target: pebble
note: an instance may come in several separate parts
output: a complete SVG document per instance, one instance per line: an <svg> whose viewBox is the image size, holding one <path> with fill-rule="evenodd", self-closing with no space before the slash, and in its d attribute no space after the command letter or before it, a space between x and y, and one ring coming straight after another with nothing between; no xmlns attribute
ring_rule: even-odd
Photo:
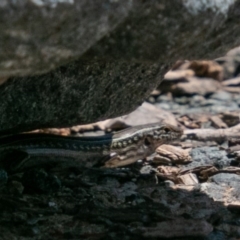
<svg viewBox="0 0 240 240"><path fill-rule="evenodd" d="M230 92L223 91L219 91L211 95L211 99L215 99L221 101L232 101L232 94L228 93Z"/></svg>
<svg viewBox="0 0 240 240"><path fill-rule="evenodd" d="M191 150L190 155L192 157L193 161L185 166L183 166L183 169L189 169L195 167L206 165L213 165L221 168L223 167L230 166L232 159L228 158L227 155L226 151L222 150L221 150L217 147L198 147L200 148L195 148Z"/></svg>
<svg viewBox="0 0 240 240"><path fill-rule="evenodd" d="M22 181L25 188L26 192L35 193L52 193L57 192L60 190L61 186L61 182L58 177L52 174L47 173L44 169L34 169L25 172L22 178Z"/></svg>
<svg viewBox="0 0 240 240"><path fill-rule="evenodd" d="M236 174L222 173L218 173L220 174L217 174L213 176L209 179L210 181L216 183L218 185L227 185L234 188L235 187L239 187L240 185L240 176Z"/></svg>

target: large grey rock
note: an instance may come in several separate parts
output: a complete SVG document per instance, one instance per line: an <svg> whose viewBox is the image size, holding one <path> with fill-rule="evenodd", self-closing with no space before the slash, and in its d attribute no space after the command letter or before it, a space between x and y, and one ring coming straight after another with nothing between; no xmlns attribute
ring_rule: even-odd
<svg viewBox="0 0 240 240"><path fill-rule="evenodd" d="M151 81L157 74L159 70L159 65L155 64L145 64L119 61L105 62L99 62L95 61L88 63L80 60L59 68L53 72L34 77L12 78L0 86L0 100L1 104L0 111L0 128L3 134L17 131L28 130L40 127L68 126L80 123L85 123L123 114L134 109L135 105L140 105L143 100L144 95L154 88L155 81Z"/></svg>
<svg viewBox="0 0 240 240"><path fill-rule="evenodd" d="M236 29L238 25L240 1L196 1L163 0L153 1L119 1L115 0L87 1L53 1L34 0L30 1L1 1L0 18L0 75L5 78L13 76L0 86L0 96L1 100L0 113L0 134L16 131L22 131L39 127L64 126L90 122L127 113L139 105L152 89L160 83L161 76L176 59L193 58L211 58L220 56L239 42L239 33ZM51 72L40 75L36 75L54 68ZM55 68L60 65L65 66Z"/></svg>
<svg viewBox="0 0 240 240"><path fill-rule="evenodd" d="M133 5L130 0L117 1L105 0L98 1L90 0L27 0L13 1L1 0L0 5L0 77L13 76L20 76L45 72L67 62L72 59L80 56L96 42L109 32L118 24L125 19Z"/></svg>

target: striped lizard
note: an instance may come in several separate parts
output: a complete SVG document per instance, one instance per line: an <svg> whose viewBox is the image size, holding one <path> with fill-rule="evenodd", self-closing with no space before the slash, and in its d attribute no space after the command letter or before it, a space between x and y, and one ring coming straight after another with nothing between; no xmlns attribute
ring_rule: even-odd
<svg viewBox="0 0 240 240"><path fill-rule="evenodd" d="M6 151L17 150L25 153L29 156L54 156L61 157L94 156L98 157L103 156L111 156L109 160L105 162L105 167L110 168L119 167L134 163L139 159L143 159L152 154L158 146L159 146L180 138L183 132L181 129L172 125L164 123L153 123L149 124L134 126L112 134L107 134L102 136L88 137L61 136L48 134L32 133L24 133L0 138L0 153ZM15 168L16 169L24 167L28 162L28 158L20 162Z"/></svg>

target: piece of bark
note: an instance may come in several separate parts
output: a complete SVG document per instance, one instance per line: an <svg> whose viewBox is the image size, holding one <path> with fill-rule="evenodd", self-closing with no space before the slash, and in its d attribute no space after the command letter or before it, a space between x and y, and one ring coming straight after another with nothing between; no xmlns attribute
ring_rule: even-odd
<svg viewBox="0 0 240 240"><path fill-rule="evenodd" d="M189 153L191 149L183 149L185 150L169 145L164 144L162 145L156 149L156 154L153 159L153 163L156 164L168 164L172 163L177 164L183 164L188 163L192 161L191 157L189 154Z"/></svg>
<svg viewBox="0 0 240 240"><path fill-rule="evenodd" d="M222 81L223 77L223 67L216 62L215 61L203 60L195 60L191 61L178 61L173 65L172 70L165 74L164 79L173 79L173 77L177 78L177 75L181 78L192 76L204 77L209 78L215 79L219 81Z"/></svg>
<svg viewBox="0 0 240 240"><path fill-rule="evenodd" d="M177 176L180 170L179 168L170 166L158 166L156 169L155 173L157 177L158 177L164 180L169 180L175 183L177 183Z"/></svg>
<svg viewBox="0 0 240 240"><path fill-rule="evenodd" d="M240 93L240 88L238 87L223 87L223 90L227 92L234 93Z"/></svg>
<svg viewBox="0 0 240 240"><path fill-rule="evenodd" d="M204 126L208 126L210 125L210 121L211 115L210 113L205 112L203 113L189 113L185 115L183 115L177 118L178 122L187 128L193 129L198 128L204 128ZM202 96L198 96L203 98L202 99L202 100L206 99Z"/></svg>
<svg viewBox="0 0 240 240"><path fill-rule="evenodd" d="M237 152L235 153L240 153L240 145L239 144L228 148L228 152L230 153Z"/></svg>
<svg viewBox="0 0 240 240"><path fill-rule="evenodd" d="M229 173L236 174L240 175L240 168L238 167L231 166L227 167L223 169L218 170L218 173Z"/></svg>
<svg viewBox="0 0 240 240"><path fill-rule="evenodd" d="M27 133L41 133L52 134L64 136L68 136L72 133L71 132L70 128L42 128L44 129L40 129L29 132Z"/></svg>
<svg viewBox="0 0 240 240"><path fill-rule="evenodd" d="M224 141L236 138L240 139L240 124L230 128L224 129L197 129L185 130L182 139L184 140L188 139L192 139L202 141Z"/></svg>
<svg viewBox="0 0 240 240"><path fill-rule="evenodd" d="M190 173L186 174L178 176L177 177L177 182L178 184L191 185L195 185L199 183L197 178L196 174Z"/></svg>
<svg viewBox="0 0 240 240"><path fill-rule="evenodd" d="M184 81L185 78L194 76L195 75L193 70L177 70L175 71L168 71L164 76L164 81L173 81L181 79Z"/></svg>
<svg viewBox="0 0 240 240"><path fill-rule="evenodd" d="M211 114L206 112L202 113L197 113L197 112L195 113L189 113L178 118L178 122L179 120L181 123L182 118L184 119L188 119L189 121L193 121L199 123L199 122L202 123L208 122L211 115L209 115ZM200 96L199 97L199 101L201 101L205 99L204 97Z"/></svg>
<svg viewBox="0 0 240 240"><path fill-rule="evenodd" d="M219 81L222 81L223 77L223 67L216 62L215 61L203 60L194 60L189 63L189 67L188 68L193 70L194 71L196 76L201 77L203 77L215 79Z"/></svg>
<svg viewBox="0 0 240 240"><path fill-rule="evenodd" d="M214 125L215 127L220 128L227 128L228 127L226 123L225 124L219 116L211 116L210 119Z"/></svg>
<svg viewBox="0 0 240 240"><path fill-rule="evenodd" d="M222 85L228 87L233 87L240 86L240 77L236 77L236 78L229 79L222 82Z"/></svg>
<svg viewBox="0 0 240 240"><path fill-rule="evenodd" d="M239 124L240 120L240 112L238 111L233 111L231 112L223 112L219 115L220 117L229 127L234 126L238 124Z"/></svg>
<svg viewBox="0 0 240 240"><path fill-rule="evenodd" d="M195 173L200 179L204 180L208 179L208 177L213 175L214 174L219 172L217 168L211 165L204 165L206 166L193 167L195 168L180 171L179 174L180 175L184 175L188 173Z"/></svg>
<svg viewBox="0 0 240 240"><path fill-rule="evenodd" d="M150 95L154 97L156 97L160 95L161 93L161 91L157 89L156 89L152 91Z"/></svg>
<svg viewBox="0 0 240 240"><path fill-rule="evenodd" d="M195 148L207 146L211 147L212 146L218 146L218 144L216 142L212 141L206 141L206 142L191 140L190 142L188 139L187 143L185 140L185 142L181 142L180 144L181 148L186 149L191 148Z"/></svg>
<svg viewBox="0 0 240 240"><path fill-rule="evenodd" d="M181 190L188 191L188 192L193 191L197 189L198 189L198 185L186 185L180 184L176 184L172 186L171 185L171 189L177 190Z"/></svg>
<svg viewBox="0 0 240 240"><path fill-rule="evenodd" d="M218 173L219 172L217 168L213 166L210 167L205 169L203 169L200 171L199 172L199 178L202 180L206 180L211 176Z"/></svg>
<svg viewBox="0 0 240 240"><path fill-rule="evenodd" d="M191 77L187 77L178 81L172 82L167 81L166 83L165 81L161 84L161 88L162 92L171 92L174 94L186 94L191 95L196 94L204 96L208 94L214 93L219 90L222 89L221 83L218 82L218 81L211 78L200 78L193 76Z"/></svg>
<svg viewBox="0 0 240 240"><path fill-rule="evenodd" d="M156 176L161 178L162 179L166 180L170 180L176 184L193 185L195 185L199 183L197 176L198 175L200 179L202 179L206 180L208 177L214 175L210 173L214 173L219 171L214 167L210 165L209 166L205 166L197 167L192 169L184 170L179 169L181 168L166 166L158 166L155 171L156 171Z"/></svg>
<svg viewBox="0 0 240 240"><path fill-rule="evenodd" d="M184 170L180 170L178 173L179 176L188 174L189 173L195 173L200 179L205 181L210 177L217 174L222 173L236 174L240 175L240 167L233 167L233 166L222 168L224 169L218 169L214 166L210 165L204 165L206 166L201 166L190 169Z"/></svg>
<svg viewBox="0 0 240 240"><path fill-rule="evenodd" d="M186 127L189 128L193 129L198 128L202 127L201 126L201 120L199 120L199 119L196 115L196 118L194 115L194 118L188 115L182 115L179 119L178 117L178 121Z"/></svg>

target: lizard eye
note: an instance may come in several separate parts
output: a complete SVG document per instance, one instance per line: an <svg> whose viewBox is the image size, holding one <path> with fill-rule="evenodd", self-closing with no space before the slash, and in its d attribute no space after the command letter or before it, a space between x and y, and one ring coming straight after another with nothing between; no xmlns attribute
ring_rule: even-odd
<svg viewBox="0 0 240 240"><path fill-rule="evenodd" d="M170 132L170 128L169 127L165 127L164 130L166 133Z"/></svg>
<svg viewBox="0 0 240 240"><path fill-rule="evenodd" d="M144 144L147 146L149 146L151 144L149 140L147 139L149 138L145 138L144 140Z"/></svg>

